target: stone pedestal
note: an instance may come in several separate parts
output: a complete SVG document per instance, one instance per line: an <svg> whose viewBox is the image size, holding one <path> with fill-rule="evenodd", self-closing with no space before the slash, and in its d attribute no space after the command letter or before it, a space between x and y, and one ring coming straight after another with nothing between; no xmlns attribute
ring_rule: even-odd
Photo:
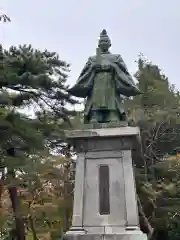
<svg viewBox="0 0 180 240"><path fill-rule="evenodd" d="M121 127L119 128L89 129L72 131L68 133L68 137L72 142L78 154L76 166L74 201L73 211L72 228L67 232L65 237L69 239L74 238L83 238L98 240L101 238L124 240L144 240L148 238L140 231L139 227L137 205L131 154L132 149L140 146L139 129L135 127Z"/></svg>

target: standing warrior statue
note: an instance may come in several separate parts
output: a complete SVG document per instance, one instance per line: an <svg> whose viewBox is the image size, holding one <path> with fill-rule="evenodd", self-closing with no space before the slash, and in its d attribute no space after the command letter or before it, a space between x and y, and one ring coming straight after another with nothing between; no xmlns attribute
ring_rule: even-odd
<svg viewBox="0 0 180 240"><path fill-rule="evenodd" d="M84 113L84 123L97 123L118 122L126 120L126 115L123 106L123 100L122 95L127 97L134 96L141 94L140 90L138 89L129 73L125 64L120 54L113 54L108 51L111 46L111 42L107 34L106 30L103 30L100 35L99 43L97 49L96 56L89 57L89 58L81 73L77 82L69 91L73 95L77 97L86 98L86 101Z"/></svg>

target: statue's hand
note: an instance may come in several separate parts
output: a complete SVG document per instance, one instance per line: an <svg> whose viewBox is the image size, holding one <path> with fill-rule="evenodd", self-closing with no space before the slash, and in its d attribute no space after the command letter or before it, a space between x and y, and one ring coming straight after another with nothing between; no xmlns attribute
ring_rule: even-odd
<svg viewBox="0 0 180 240"><path fill-rule="evenodd" d="M98 70L102 69L101 68L101 65L99 64L94 64L93 67L93 69Z"/></svg>
<svg viewBox="0 0 180 240"><path fill-rule="evenodd" d="M93 68L95 71L106 70L110 70L111 68L112 67L108 64L101 64L103 65L98 64L94 64L93 67Z"/></svg>
<svg viewBox="0 0 180 240"><path fill-rule="evenodd" d="M109 65L105 65L107 64L101 66L103 67L100 67L104 70L110 70L111 68L111 66Z"/></svg>

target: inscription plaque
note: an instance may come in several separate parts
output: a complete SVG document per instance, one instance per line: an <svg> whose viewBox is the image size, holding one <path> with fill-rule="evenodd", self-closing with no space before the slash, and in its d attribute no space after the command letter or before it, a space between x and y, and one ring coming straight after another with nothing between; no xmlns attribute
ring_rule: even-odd
<svg viewBox="0 0 180 240"><path fill-rule="evenodd" d="M99 213L102 215L106 215L110 214L110 204L109 187L109 166L107 165L100 165L99 168Z"/></svg>

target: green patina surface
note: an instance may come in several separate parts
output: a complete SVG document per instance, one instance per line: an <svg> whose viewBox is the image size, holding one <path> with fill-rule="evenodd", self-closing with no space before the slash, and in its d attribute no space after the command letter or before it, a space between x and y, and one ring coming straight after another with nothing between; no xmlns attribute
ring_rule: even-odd
<svg viewBox="0 0 180 240"><path fill-rule="evenodd" d="M122 58L119 54L113 54L108 51L111 45L111 42L105 30L103 30L100 35L99 43L97 49L96 56L89 57L89 58L81 73L77 82L69 91L72 95L86 99L84 114L84 122L86 126L83 127L88 128L96 126L96 128L117 126L127 126L126 119L126 114L124 109L123 100L123 96L129 97L134 96L141 94L140 90L137 88L131 76L128 71L126 66Z"/></svg>

